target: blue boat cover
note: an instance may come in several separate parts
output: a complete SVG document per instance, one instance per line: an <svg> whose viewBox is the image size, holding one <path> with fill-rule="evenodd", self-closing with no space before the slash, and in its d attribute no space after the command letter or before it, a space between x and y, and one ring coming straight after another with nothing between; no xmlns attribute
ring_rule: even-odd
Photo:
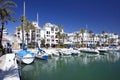
<svg viewBox="0 0 120 80"><path fill-rule="evenodd" d="M38 46L38 51L42 51L43 50L39 47Z"/></svg>
<svg viewBox="0 0 120 80"><path fill-rule="evenodd" d="M38 46L38 50L37 54L39 54L39 52L44 51L39 47Z"/></svg>
<svg viewBox="0 0 120 80"><path fill-rule="evenodd" d="M48 58L47 54L46 56L45 54L43 57L42 55L42 59L47 60Z"/></svg>
<svg viewBox="0 0 120 80"><path fill-rule="evenodd" d="M24 50L20 50L22 51L19 51L17 55L20 57L24 57L25 55L30 54L33 56L35 54L30 51Z"/></svg>

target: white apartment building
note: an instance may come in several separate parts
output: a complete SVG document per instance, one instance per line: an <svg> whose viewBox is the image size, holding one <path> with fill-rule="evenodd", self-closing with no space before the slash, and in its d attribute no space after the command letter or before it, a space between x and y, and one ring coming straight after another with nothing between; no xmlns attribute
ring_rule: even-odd
<svg viewBox="0 0 120 80"><path fill-rule="evenodd" d="M58 37L56 33L59 32L59 27L57 25L49 23L44 24L41 29L40 26L39 28L38 22L33 22L31 23L35 26L35 30L34 31L30 30L28 34L28 43L31 43L31 41L35 43L38 43L39 47L41 43L42 38L43 39L45 40L45 45L47 45L49 47L54 46L58 44ZM22 30L17 28L19 28L18 26L16 29L15 35L16 33L16 36L20 38L22 41ZM26 44L27 42L27 38L25 30L24 32L24 40ZM63 33L63 29L62 28L60 33L62 34Z"/></svg>
<svg viewBox="0 0 120 80"><path fill-rule="evenodd" d="M55 25L56 24L47 23L46 24L45 23L41 29L41 39L45 39L45 45L50 46L54 46L58 44L58 37L57 33L59 32L59 26ZM63 33L63 29L61 29L60 33L62 34Z"/></svg>
<svg viewBox="0 0 120 80"><path fill-rule="evenodd" d="M82 44L82 37L83 39L83 44L87 46L91 44L98 44L99 42L99 46L100 45L104 44L109 45L110 42L108 41L111 39L113 39L113 41L112 45L118 45L119 39L118 40L119 36L118 35L111 33L105 33L104 35L102 34L94 34L93 32L94 37L92 37L89 35L91 34L86 31L88 30L85 30L85 34L84 32L83 37L82 35L79 31L72 33L68 33L68 40L67 41L69 41L74 44L75 43L78 43L79 41L79 44ZM77 38L75 37L77 32L78 34L79 32L78 42L77 42ZM66 43L67 43L68 42L66 42Z"/></svg>
<svg viewBox="0 0 120 80"><path fill-rule="evenodd" d="M94 44L98 44L96 43L100 40L99 39L96 34L94 37L95 38L91 38L89 33L88 33L86 29L84 34L83 32L83 36L81 32L80 34L80 31L75 32L73 33L69 33L68 36L69 39L67 40L70 41L74 44L79 44L77 43L82 44L82 37L83 39L83 44L87 46L87 45ZM76 36L76 35L79 34L78 36L78 40Z"/></svg>
<svg viewBox="0 0 120 80"><path fill-rule="evenodd" d="M38 24L38 22L32 22L32 23L35 28L35 30L29 30L28 34L26 34L25 30L24 33L24 41L27 45L27 43L31 43L32 42L34 44L38 43L40 39L40 28ZM16 28L15 35L22 40L22 34L23 36L22 31L22 30L21 28L20 30L21 26L17 27ZM27 37L27 35L28 35L28 36Z"/></svg>
<svg viewBox="0 0 120 80"><path fill-rule="evenodd" d="M31 23L35 26L35 30L34 31L30 30L28 36L29 34L28 39L28 43L31 43L32 42L39 45L40 47L41 41L43 38L45 41L45 45L49 46L47 47L52 47L57 45L59 40L57 33L60 32L62 35L64 32L63 28L62 30L61 28L61 32L58 25L53 24L49 23L45 23L41 28L39 27L38 22L33 22ZM82 36L82 32L81 34L80 31L78 31L71 33L67 33L68 38L63 41L65 41L64 44L82 44L82 40L83 40L83 44L86 46L89 46L91 44L98 44L99 42L99 45L105 44L109 45L110 41L108 40L113 39L113 41L112 45L118 45L118 42L120 42L118 38L120 37L116 34L111 33L97 34L92 33L93 36L94 34L94 37L91 37L91 35L86 29L85 32ZM22 40L22 30L18 29L20 27L17 27L16 30L15 35L16 33L16 36ZM26 44L27 42L27 38L25 30L24 32L24 40ZM78 39L75 37L77 32L78 33L79 33Z"/></svg>

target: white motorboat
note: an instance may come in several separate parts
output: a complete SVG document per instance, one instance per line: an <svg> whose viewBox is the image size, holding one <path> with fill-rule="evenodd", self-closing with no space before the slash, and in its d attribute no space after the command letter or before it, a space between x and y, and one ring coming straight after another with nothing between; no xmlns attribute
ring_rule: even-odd
<svg viewBox="0 0 120 80"><path fill-rule="evenodd" d="M98 47L97 49L100 53L102 52L106 53L104 52L108 52L107 48L103 47Z"/></svg>
<svg viewBox="0 0 120 80"><path fill-rule="evenodd" d="M86 48L84 48L80 50L80 52L87 53L95 54L99 54L99 51L96 49Z"/></svg>

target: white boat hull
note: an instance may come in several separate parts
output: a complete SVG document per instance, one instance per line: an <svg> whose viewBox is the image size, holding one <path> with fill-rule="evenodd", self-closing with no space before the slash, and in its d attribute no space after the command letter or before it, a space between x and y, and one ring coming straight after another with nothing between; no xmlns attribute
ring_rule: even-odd
<svg viewBox="0 0 120 80"><path fill-rule="evenodd" d="M30 54L25 55L22 59L22 62L26 64L30 64L34 61L34 57Z"/></svg>
<svg viewBox="0 0 120 80"><path fill-rule="evenodd" d="M28 54L23 57L22 57L17 56L16 58L18 59L16 60L25 64L30 64L34 61L35 57L30 54Z"/></svg>

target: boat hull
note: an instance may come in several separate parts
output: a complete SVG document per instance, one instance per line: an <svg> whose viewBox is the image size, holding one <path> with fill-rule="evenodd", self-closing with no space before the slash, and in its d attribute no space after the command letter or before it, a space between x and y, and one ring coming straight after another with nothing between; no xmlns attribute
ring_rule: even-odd
<svg viewBox="0 0 120 80"><path fill-rule="evenodd" d="M34 57L30 54L28 54L22 58L22 62L26 64L30 64L34 61Z"/></svg>
<svg viewBox="0 0 120 80"><path fill-rule="evenodd" d="M36 58L43 60L47 60L48 58L48 56L46 55L42 56L40 55L36 55Z"/></svg>
<svg viewBox="0 0 120 80"><path fill-rule="evenodd" d="M91 49L87 50L88 49L84 50L80 50L80 52L85 53L95 54L99 54L99 51L97 50L89 50Z"/></svg>
<svg viewBox="0 0 120 80"><path fill-rule="evenodd" d="M16 56L17 60L17 61L21 62L25 64L31 64L34 60L35 58L34 53L30 52L31 51L22 50L18 52Z"/></svg>

